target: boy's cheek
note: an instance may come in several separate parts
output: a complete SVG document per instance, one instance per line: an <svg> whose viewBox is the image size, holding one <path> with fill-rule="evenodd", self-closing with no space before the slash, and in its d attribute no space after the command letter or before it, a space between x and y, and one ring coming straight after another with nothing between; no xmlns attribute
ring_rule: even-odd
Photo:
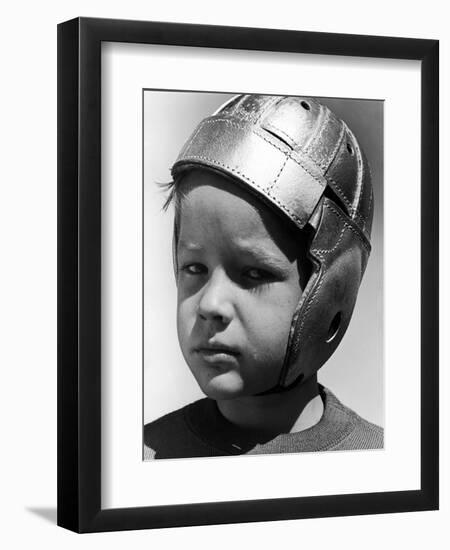
<svg viewBox="0 0 450 550"><path fill-rule="evenodd" d="M183 302L178 303L177 310L177 330L179 343L182 348L187 346L191 337L195 324L196 320L195 309L192 304L187 303L186 301L181 301Z"/></svg>
<svg viewBox="0 0 450 550"><path fill-rule="evenodd" d="M180 299L177 305L177 319L178 323L185 323L195 318L196 307L192 300Z"/></svg>

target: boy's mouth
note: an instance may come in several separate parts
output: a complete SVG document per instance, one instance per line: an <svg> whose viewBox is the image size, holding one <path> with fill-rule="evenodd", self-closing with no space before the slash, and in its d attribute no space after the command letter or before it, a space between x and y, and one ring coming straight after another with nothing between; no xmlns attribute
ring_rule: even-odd
<svg viewBox="0 0 450 550"><path fill-rule="evenodd" d="M194 348L194 352L200 354L203 358L207 359L216 360L226 359L232 357L237 357L241 353L235 348L224 344L218 343L204 343L199 345Z"/></svg>

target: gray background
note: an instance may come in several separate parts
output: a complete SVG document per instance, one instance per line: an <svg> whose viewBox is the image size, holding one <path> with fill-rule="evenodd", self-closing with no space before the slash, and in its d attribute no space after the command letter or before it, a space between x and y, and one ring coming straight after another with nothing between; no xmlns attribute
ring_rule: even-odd
<svg viewBox="0 0 450 550"><path fill-rule="evenodd" d="M171 247L173 211L162 212L165 195L156 184L170 181L170 168L182 146L200 120L214 111L234 94L160 91L146 90L143 98L144 116L143 126L144 150L144 390L144 423L149 422L203 396L180 353L176 332L176 290L172 266ZM319 371L319 381L328 387L345 403L367 419L384 426L383 314L383 102L374 100L319 98L347 123L355 134L368 158L372 171L375 210L372 234L372 251L349 328L336 352Z"/></svg>

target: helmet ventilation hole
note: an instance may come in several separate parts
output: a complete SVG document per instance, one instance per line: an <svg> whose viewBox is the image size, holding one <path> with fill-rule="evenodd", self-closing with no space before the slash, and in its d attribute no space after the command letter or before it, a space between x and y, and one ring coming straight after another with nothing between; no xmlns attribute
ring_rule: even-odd
<svg viewBox="0 0 450 550"><path fill-rule="evenodd" d="M301 101L301 106L306 110L310 110L310 105L306 102L305 101Z"/></svg>
<svg viewBox="0 0 450 550"><path fill-rule="evenodd" d="M347 143L347 150L351 156L352 154L353 156L354 152L353 148L350 143Z"/></svg>
<svg viewBox="0 0 450 550"><path fill-rule="evenodd" d="M339 331L340 326L341 322L341 312L338 312L334 317L331 322L328 332L326 343L331 343L335 338Z"/></svg>

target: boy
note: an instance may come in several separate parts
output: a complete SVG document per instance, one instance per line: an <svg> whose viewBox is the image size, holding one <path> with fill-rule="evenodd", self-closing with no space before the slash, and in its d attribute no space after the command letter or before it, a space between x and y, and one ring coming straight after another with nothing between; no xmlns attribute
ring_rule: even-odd
<svg viewBox="0 0 450 550"><path fill-rule="evenodd" d="M144 459L383 448L383 430L361 418L317 382L317 370L328 360L341 340L348 326L370 251L373 198L368 164L351 130L326 107L309 98L240 95L233 98L210 117L202 121L184 147L172 169L173 183L168 201L175 205L174 260L178 291L177 324L180 346L187 364L207 397L144 426Z"/></svg>

